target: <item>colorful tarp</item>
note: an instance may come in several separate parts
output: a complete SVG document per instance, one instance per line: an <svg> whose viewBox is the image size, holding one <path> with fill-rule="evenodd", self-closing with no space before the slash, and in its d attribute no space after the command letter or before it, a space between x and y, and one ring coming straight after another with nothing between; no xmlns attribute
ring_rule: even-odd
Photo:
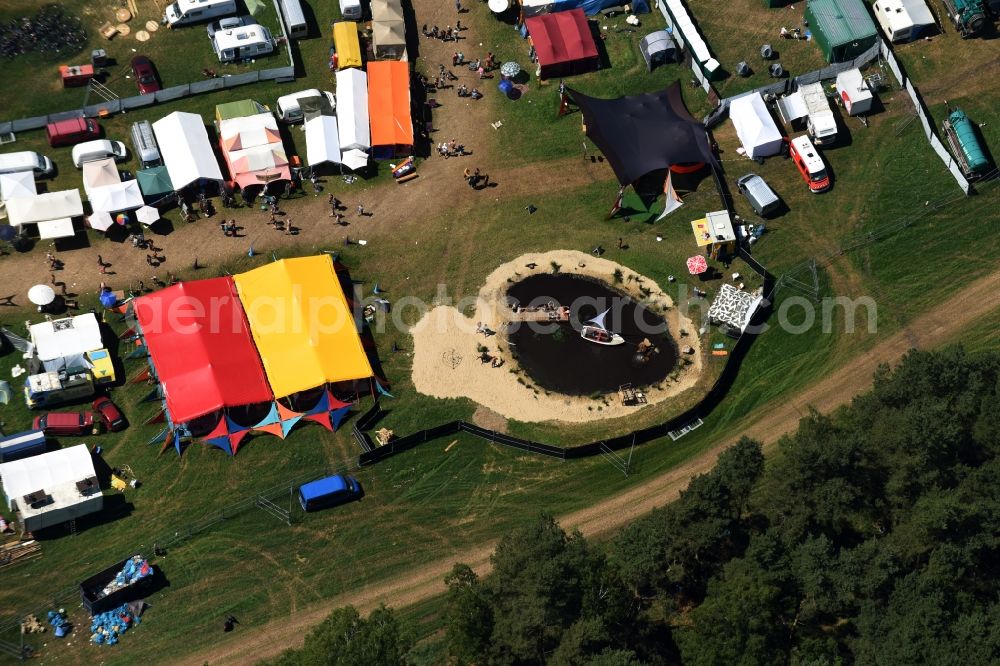
<svg viewBox="0 0 1000 666"><path fill-rule="evenodd" d="M371 377L373 373L359 337L354 318L335 272L332 259L327 255L281 260L234 277L234 281L245 310L252 334L274 395L279 398L325 384Z"/></svg>
<svg viewBox="0 0 1000 666"><path fill-rule="evenodd" d="M273 397L247 325L246 317L237 296L232 277L222 277L177 284L134 300L135 312L160 382L173 423L184 423L222 408L271 401Z"/></svg>
<svg viewBox="0 0 1000 666"><path fill-rule="evenodd" d="M396 152L409 152L414 142L414 135L411 114L411 102L409 82L409 65L404 61L377 61L368 63L368 103L371 132L371 144L372 148L391 147Z"/></svg>

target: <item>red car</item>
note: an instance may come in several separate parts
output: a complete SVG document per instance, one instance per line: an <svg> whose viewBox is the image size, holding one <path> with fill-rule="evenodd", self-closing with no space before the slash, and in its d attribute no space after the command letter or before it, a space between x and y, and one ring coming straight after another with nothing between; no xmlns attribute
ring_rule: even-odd
<svg viewBox="0 0 1000 666"><path fill-rule="evenodd" d="M107 397L102 396L95 399L92 406L108 430L112 432L117 432L123 430L128 424L124 416L117 406Z"/></svg>
<svg viewBox="0 0 1000 666"><path fill-rule="evenodd" d="M161 86L158 80L155 67L149 58L143 55L139 55L132 58L131 63L132 72L136 80L140 94L146 94L155 92L161 90Z"/></svg>
<svg viewBox="0 0 1000 666"><path fill-rule="evenodd" d="M33 429L42 429L46 435L57 436L81 436L91 434L95 435L99 433L99 426L95 423L93 411L84 412L52 412L35 417L33 424Z"/></svg>

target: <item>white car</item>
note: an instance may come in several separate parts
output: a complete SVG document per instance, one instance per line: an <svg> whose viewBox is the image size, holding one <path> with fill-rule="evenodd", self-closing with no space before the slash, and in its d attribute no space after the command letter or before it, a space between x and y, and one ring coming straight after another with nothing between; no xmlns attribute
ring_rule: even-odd
<svg viewBox="0 0 1000 666"><path fill-rule="evenodd" d="M72 150L72 157L73 163L76 168L82 168L82 163L112 157L117 161L125 159L127 155L127 150L125 144L119 141L112 141L103 139L85 142L75 145Z"/></svg>

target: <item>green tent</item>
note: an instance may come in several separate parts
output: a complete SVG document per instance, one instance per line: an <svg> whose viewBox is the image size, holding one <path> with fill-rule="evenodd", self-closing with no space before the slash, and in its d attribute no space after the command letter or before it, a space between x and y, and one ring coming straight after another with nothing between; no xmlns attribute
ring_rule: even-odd
<svg viewBox="0 0 1000 666"><path fill-rule="evenodd" d="M877 37L877 30L867 8L862 0L808 0L804 16L814 39L821 49L829 63L843 62L853 59L875 44Z"/></svg>
<svg viewBox="0 0 1000 666"><path fill-rule="evenodd" d="M220 104L216 106L216 121L240 117L254 116L269 111L266 107L250 99L241 100Z"/></svg>
<svg viewBox="0 0 1000 666"><path fill-rule="evenodd" d="M174 191L174 188L165 166L158 166L141 170L136 173L136 178L144 198L148 201L155 201Z"/></svg>

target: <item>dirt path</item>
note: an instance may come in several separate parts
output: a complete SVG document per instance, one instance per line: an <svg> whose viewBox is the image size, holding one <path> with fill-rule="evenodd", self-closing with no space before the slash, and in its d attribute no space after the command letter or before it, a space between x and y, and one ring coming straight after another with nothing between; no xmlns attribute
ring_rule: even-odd
<svg viewBox="0 0 1000 666"><path fill-rule="evenodd" d="M1000 272L995 272L968 285L933 311L913 320L908 330L894 335L798 394L794 400L783 402L757 414L755 419L738 433L722 437L709 449L682 465L619 494L584 509L559 517L560 522L565 529L578 529L588 537L604 535L620 528L632 520L676 498L692 477L710 470L721 451L731 444L737 434L746 434L771 448L780 436L794 430L810 406L825 413L850 400L856 393L869 388L873 373L880 363L896 363L909 348L908 336L915 334L919 348L929 349L957 340L964 329L985 316L1000 314ZM491 541L408 571L398 577L354 590L250 632L243 632L236 640L224 641L186 660L191 664L237 664L272 657L286 648L301 645L303 635L334 608L350 604L365 613L382 602L399 609L425 600L444 592L443 578L455 562L465 562L481 574L489 571L489 557L497 542ZM291 644L287 640L289 636L298 637Z"/></svg>

